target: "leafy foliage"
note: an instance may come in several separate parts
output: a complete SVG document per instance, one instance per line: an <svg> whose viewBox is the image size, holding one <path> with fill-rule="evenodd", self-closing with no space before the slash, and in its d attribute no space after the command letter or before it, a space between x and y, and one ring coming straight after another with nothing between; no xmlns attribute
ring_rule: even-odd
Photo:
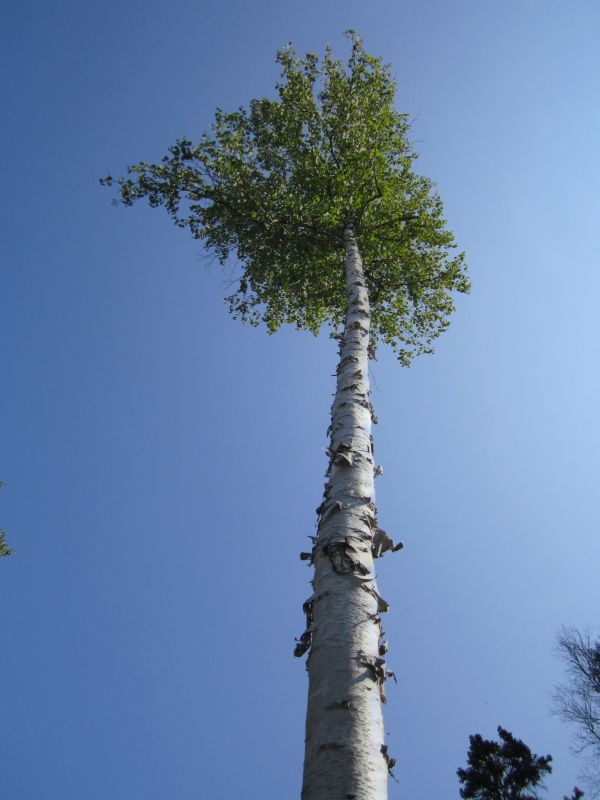
<svg viewBox="0 0 600 800"><path fill-rule="evenodd" d="M462 798L476 800L537 800L538 796L536 789L541 782L544 775L551 773L551 756L536 756L520 739L515 739L511 733L499 726L498 731L500 742L484 739L478 734L470 736L470 745L468 753L468 768L456 770L461 784L460 794Z"/></svg>
<svg viewBox="0 0 600 800"><path fill-rule="evenodd" d="M334 334L340 330L346 309L343 231L353 226L365 264L372 307L373 346L380 339L394 347L403 363L408 364L414 355L430 351L433 339L446 328L453 306L452 293L469 291L462 254L453 253L453 236L446 228L442 204L430 180L411 171L416 156L408 140L409 119L394 109L395 81L382 61L366 52L359 37L350 31L351 51L347 64L335 59L328 48L322 59L311 53L299 59L290 45L276 54L282 73L275 99L261 98L229 114L217 109L212 129L195 144L185 138L176 142L159 164L139 163L128 168L127 175L117 180L121 202L128 206L143 197L153 206L164 206L177 225L186 228L225 264L234 255L242 269L238 289L227 298L232 315L254 325L264 322L271 333L287 322L316 334L324 323L331 323ZM114 184L111 175L101 181L105 185Z"/></svg>

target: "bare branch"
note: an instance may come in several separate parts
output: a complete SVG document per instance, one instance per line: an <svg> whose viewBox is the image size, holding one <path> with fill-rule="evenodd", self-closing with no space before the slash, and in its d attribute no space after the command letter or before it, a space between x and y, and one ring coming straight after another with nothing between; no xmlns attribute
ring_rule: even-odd
<svg viewBox="0 0 600 800"><path fill-rule="evenodd" d="M573 736L574 752L581 753L585 751L589 759L589 768L585 776L588 783L596 782L600 787L600 770L598 766L600 755L600 640L595 642L589 630L582 632L575 628L563 628L558 636L556 648L557 653L566 666L567 682L556 687L553 696L553 712L574 726ZM593 775L594 781L588 779Z"/></svg>

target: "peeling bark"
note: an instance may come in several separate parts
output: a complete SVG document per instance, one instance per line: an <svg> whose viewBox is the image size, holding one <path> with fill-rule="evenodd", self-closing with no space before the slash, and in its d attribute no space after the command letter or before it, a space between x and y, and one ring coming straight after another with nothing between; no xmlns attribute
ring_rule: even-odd
<svg viewBox="0 0 600 800"><path fill-rule="evenodd" d="M340 346L340 359L336 370L337 384L331 415L328 477L323 503L318 507L318 533L312 553L301 555L314 563L314 591L307 614L307 630L297 643L297 651L308 651L309 690L302 800L386 800L388 771L393 764L385 745L381 703L386 701L382 685L390 674L382 657L386 650L379 615L389 609L376 588L373 559L386 550L399 549L377 525L374 498L375 469L370 425L376 421L369 399L368 367L370 324L369 296L360 255L352 226L345 230L347 306L345 327Z"/></svg>

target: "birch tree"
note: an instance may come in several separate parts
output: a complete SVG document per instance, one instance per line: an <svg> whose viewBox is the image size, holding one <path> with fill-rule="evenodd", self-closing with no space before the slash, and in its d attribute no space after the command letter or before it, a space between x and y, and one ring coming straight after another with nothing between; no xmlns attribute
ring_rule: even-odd
<svg viewBox="0 0 600 800"><path fill-rule="evenodd" d="M164 208L176 224L198 239L226 266L236 263L240 281L226 301L233 316L252 325L264 324L269 334L287 323L316 334L325 324L339 343L336 391L331 412L327 477L313 550L300 556L314 564L313 594L305 601L306 629L297 641L295 655L308 655L309 686L303 790L303 800L382 800L386 797L388 772L394 764L385 745L381 706L388 676L380 615L388 609L375 582L374 559L399 547L378 527L374 488L375 463L371 424L376 421L370 399L368 363L382 343L391 346L404 366L419 354L431 352L434 340L448 325L455 293L469 291L463 256L457 252L432 181L412 171L416 155L408 138L409 118L394 108L395 80L381 60L366 52L359 37L349 31L350 55L344 64L327 49L321 58L311 52L301 59L289 45L276 54L282 73L273 98L256 99L230 114L218 109L211 129L196 142L179 139L158 163L137 162L118 181L109 176L101 183L118 187L118 202L130 206L140 199Z"/></svg>

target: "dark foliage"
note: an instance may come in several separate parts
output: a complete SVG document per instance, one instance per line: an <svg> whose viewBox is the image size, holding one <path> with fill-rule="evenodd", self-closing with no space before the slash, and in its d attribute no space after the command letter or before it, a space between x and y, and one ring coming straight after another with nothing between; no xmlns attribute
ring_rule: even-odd
<svg viewBox="0 0 600 800"><path fill-rule="evenodd" d="M534 754L526 744L513 736L510 732L499 726L498 733L500 741L487 740L478 734L471 736L466 769L458 768L457 773L461 784L460 796L466 800L538 800L538 787L542 787L543 778L552 772L551 755L541 756ZM584 793L575 786L571 796L563 800L580 800Z"/></svg>
<svg viewBox="0 0 600 800"><path fill-rule="evenodd" d="M10 548L9 548L5 540L5 532L2 530L0 530L0 558L10 555L14 551ZM4 484L0 480L0 490Z"/></svg>

